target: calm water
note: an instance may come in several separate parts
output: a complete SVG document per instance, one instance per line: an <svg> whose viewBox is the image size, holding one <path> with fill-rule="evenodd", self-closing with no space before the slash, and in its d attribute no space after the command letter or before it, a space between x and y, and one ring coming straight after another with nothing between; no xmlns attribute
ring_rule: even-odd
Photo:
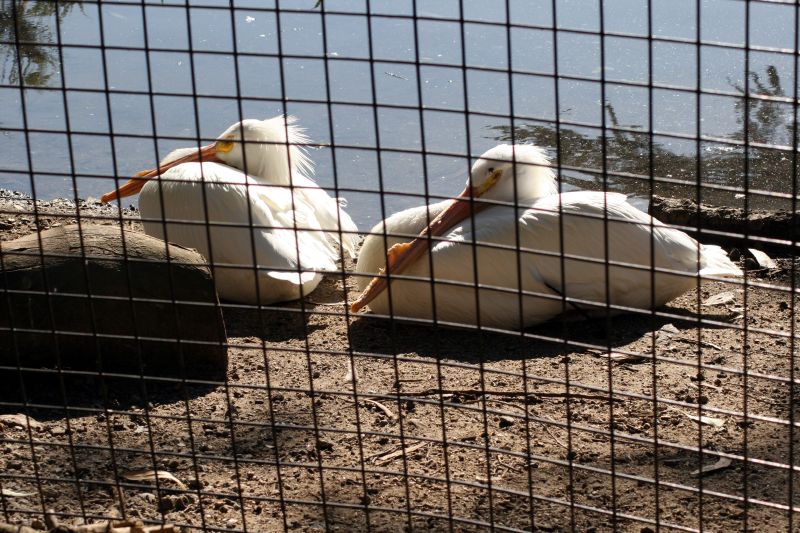
<svg viewBox="0 0 800 533"><path fill-rule="evenodd" d="M297 116L315 142L338 146L313 149L318 180L324 186L348 189L349 211L364 231L387 212L422 203L421 194L452 195L461 190L471 156L510 138L545 145L556 155L556 115L561 121L561 156L565 188L612 188L646 198L650 190L649 176L652 131L652 163L655 175L667 181L655 184L655 193L694 196L699 152L702 183L736 189L701 188L704 200L741 206L745 180L745 149L729 142L744 139L746 84L751 94L769 97L749 100L748 188L765 193L751 196L750 207L788 207L792 181L795 13L792 5L751 3L749 17L741 0L702 0L699 24L703 46L694 45L698 24L694 0L652 0L653 49L649 51L647 0L615 0L604 3L605 57L601 62L598 3L584 0L557 0L558 103L556 111L552 0L463 0L463 47L458 1L418 0L418 52L414 41L413 3L399 0L371 1L369 20L364 2L325 0L324 19L314 0L281 2L279 14L268 0L236 1L232 12L227 1L190 1L190 8L169 1L77 3L0 0L0 70L1 186L31 192L30 169L39 198L75 195L71 172L75 172L78 197L96 197L113 187L113 176L128 177L175 147L196 144L197 135L210 140L242 116L265 118L285 111ZM602 179L603 159L602 125L619 128L607 131L605 148L608 183ZM30 151L26 150L20 81L23 85ZM648 52L652 52L652 92L648 88ZM743 52L748 19L750 54ZM380 178L387 193L380 202ZM512 27L505 27L507 4ZM413 154L423 148L437 155ZM238 53L238 83L234 47Z"/></svg>

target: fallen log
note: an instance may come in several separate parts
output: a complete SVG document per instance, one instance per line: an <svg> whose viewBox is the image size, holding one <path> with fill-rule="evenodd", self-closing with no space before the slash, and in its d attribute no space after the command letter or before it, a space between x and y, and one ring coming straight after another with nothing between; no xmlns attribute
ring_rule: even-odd
<svg viewBox="0 0 800 533"><path fill-rule="evenodd" d="M145 526L140 523L123 521L116 522L104 522L79 526L70 526L61 524L54 528L48 529L46 533L180 533L181 529L170 524L151 526ZM43 531L32 527L4 523L0 523L0 533L43 533Z"/></svg>
<svg viewBox="0 0 800 533"><path fill-rule="evenodd" d="M227 363L226 334L211 275L202 257L194 251L171 245L147 235L113 226L85 225L58 227L0 244L0 367L35 369L75 369L140 375L202 377L224 373Z"/></svg>
<svg viewBox="0 0 800 533"><path fill-rule="evenodd" d="M782 210L769 211L761 210L749 210L746 214L744 209L724 206L712 206L700 203L700 209L694 200L654 196L649 207L650 215L667 224L685 226L689 228L700 228L704 232L699 237L697 231L686 230L701 242L708 243L761 248L784 251L789 251L790 245L778 243L769 243L759 240L745 239L744 235L779 240L789 241L800 238L800 217L793 217L791 212Z"/></svg>

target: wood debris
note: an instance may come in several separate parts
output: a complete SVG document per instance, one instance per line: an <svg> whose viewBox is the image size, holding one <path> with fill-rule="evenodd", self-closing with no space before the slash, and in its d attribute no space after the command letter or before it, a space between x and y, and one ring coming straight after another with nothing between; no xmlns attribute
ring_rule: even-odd
<svg viewBox="0 0 800 533"><path fill-rule="evenodd" d="M723 347L709 341L699 340L695 339L679 338L674 338L673 340L678 342L682 342L707 348L712 348L716 350L723 351Z"/></svg>
<svg viewBox="0 0 800 533"><path fill-rule="evenodd" d="M398 457L409 454L427 445L429 442L420 442L403 448L402 448L378 457L374 462L377 465L383 465L388 463Z"/></svg>
<svg viewBox="0 0 800 533"><path fill-rule="evenodd" d="M59 524L49 529L49 533L181 533L181 529L171 524L146 526L140 521L105 521L92 524L87 524L75 526L63 524ZM42 530L32 528L26 526L0 523L0 533L42 533Z"/></svg>
<svg viewBox="0 0 800 533"><path fill-rule="evenodd" d="M613 397L609 398L609 395L568 392L546 392L538 391L534 392L514 391L483 390L479 389L447 389L431 388L420 391L405 391L400 394L403 397L438 396L466 396L470 397L491 396L510 398L520 398L531 403L539 403L542 398L564 398L609 401L620 402L625 401L621 398Z"/></svg>
<svg viewBox="0 0 800 533"><path fill-rule="evenodd" d="M187 490L186 485L168 471L158 470L142 470L140 471L133 471L122 474L122 477L128 480L134 481L167 480L174 482L180 489Z"/></svg>
<svg viewBox="0 0 800 533"><path fill-rule="evenodd" d="M389 408L385 405L375 400L369 399L364 399L363 401L368 404L373 405L379 409L388 417L392 420L397 420L399 417Z"/></svg>
<svg viewBox="0 0 800 533"><path fill-rule="evenodd" d="M702 424L716 427L720 427L724 426L724 420L722 419L702 415L700 416L686 414L687 418L694 421Z"/></svg>
<svg viewBox="0 0 800 533"><path fill-rule="evenodd" d="M29 497L37 495L35 492L22 492L10 489L4 488L0 488L0 496L5 497Z"/></svg>
<svg viewBox="0 0 800 533"><path fill-rule="evenodd" d="M718 461L710 465L703 466L698 470L693 471L690 475L697 476L702 476L725 469L731 466L732 462L730 459L724 457L720 457Z"/></svg>
<svg viewBox="0 0 800 533"><path fill-rule="evenodd" d="M637 363L648 359L648 357L642 354L634 353L628 353L590 349L589 352L596 357L605 359L609 359L614 362L623 363Z"/></svg>

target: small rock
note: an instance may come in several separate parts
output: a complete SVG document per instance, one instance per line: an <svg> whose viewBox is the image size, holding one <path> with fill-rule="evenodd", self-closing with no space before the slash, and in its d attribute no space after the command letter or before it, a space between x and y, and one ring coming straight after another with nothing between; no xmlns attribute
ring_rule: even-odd
<svg viewBox="0 0 800 533"><path fill-rule="evenodd" d="M675 334L679 333L679 331L677 327L670 323L668 323L661 327L659 331L670 334Z"/></svg>
<svg viewBox="0 0 800 533"><path fill-rule="evenodd" d="M178 494L176 495L169 495L162 497L159 503L159 511L162 512L181 511L185 509L194 502L194 496L186 494Z"/></svg>
<svg viewBox="0 0 800 533"><path fill-rule="evenodd" d="M499 422L499 426L501 429L505 429L512 426L515 422L514 418L510 417L511 416L502 415L504 416L500 416Z"/></svg>
<svg viewBox="0 0 800 533"><path fill-rule="evenodd" d="M322 451L332 451L334 447L334 446L331 442L320 439L318 439L317 442L317 450Z"/></svg>

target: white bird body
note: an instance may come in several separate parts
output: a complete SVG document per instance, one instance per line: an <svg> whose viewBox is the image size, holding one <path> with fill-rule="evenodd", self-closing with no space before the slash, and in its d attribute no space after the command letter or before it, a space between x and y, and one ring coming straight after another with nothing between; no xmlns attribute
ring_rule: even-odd
<svg viewBox="0 0 800 533"><path fill-rule="evenodd" d="M261 185L249 176L221 164L188 162L171 168L158 179L149 181L141 191L139 205L145 233L160 239L196 249L212 266L215 284L220 295L228 300L247 303L267 303L298 299L314 290L323 277L321 271L336 270L337 253L327 240L317 220L309 215L312 211L300 194L295 195L293 210L291 193L283 187ZM163 224L162 203L169 222ZM306 228L312 231L294 230L296 216L298 228ZM259 272L256 278L256 264Z"/></svg>
<svg viewBox="0 0 800 533"><path fill-rule="evenodd" d="M251 304L265 304L301 298L314 290L322 279L322 271L335 271L339 252L333 242L337 242L353 256L356 226L336 201L304 174L310 171L310 162L294 143L308 140L281 116L267 121L244 121L229 128L216 143L201 150L203 162L197 162L198 149L179 149L169 154L161 163L158 170L145 172L141 175L159 175L158 179L150 179L141 187L139 205L145 232L149 235L196 250L210 263L218 293L222 299ZM286 131L290 145L287 151Z"/></svg>
<svg viewBox="0 0 800 533"><path fill-rule="evenodd" d="M534 170L517 169L517 190L527 196L515 206L495 204L473 213L474 227L469 217L436 238L430 251L395 275L417 279L395 279L390 283L391 301L387 290L380 293L368 304L376 313L432 320L435 314L436 321L516 330L541 323L566 311L598 316L608 312L607 305L641 309L656 308L697 286L697 275L728 277L742 274L720 247L702 245L679 230L670 228L629 204L623 194L582 191L548 195L547 190L554 190L554 180L541 151L526 153L528 147L516 146L517 167L529 154ZM356 273L374 275L385 268L387 251L393 244L408 241L408 235L416 235L453 203L448 201L398 212L373 228L360 250ZM526 189L519 179L551 181L552 188ZM491 172L499 162L512 160L508 145L505 152L493 153ZM488 153L472 168L473 182L479 178ZM365 290L370 276L358 276L359 289ZM651 273L651 242L656 271ZM562 293L572 302L564 304ZM384 231L389 235L384 246Z"/></svg>

